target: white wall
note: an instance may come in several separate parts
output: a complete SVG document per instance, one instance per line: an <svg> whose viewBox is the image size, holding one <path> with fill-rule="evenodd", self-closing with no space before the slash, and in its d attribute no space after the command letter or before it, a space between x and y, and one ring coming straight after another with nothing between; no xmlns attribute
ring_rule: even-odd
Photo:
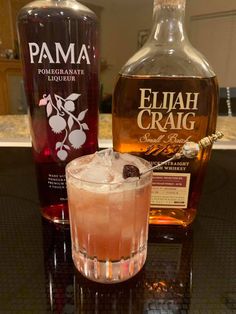
<svg viewBox="0 0 236 314"><path fill-rule="evenodd" d="M196 15L215 12L232 10L236 8L236 1L234 0L187 0L188 11L191 16L192 14Z"/></svg>
<svg viewBox="0 0 236 314"><path fill-rule="evenodd" d="M101 78L104 88L104 93L112 93L115 81L119 71L124 64L137 50L138 31L144 29L150 28L152 21L152 8L153 0L85 0L82 2L98 5L102 7L101 16L101 55L102 59L106 60L109 65L108 69L102 73Z"/></svg>
<svg viewBox="0 0 236 314"><path fill-rule="evenodd" d="M194 46L205 55L217 74L220 86L236 86L236 0L187 0L186 14L187 26L190 39ZM101 78L104 88L104 93L112 93L116 77L120 69L123 65L133 54L137 49L138 30L149 29L152 23L152 16L153 0L84 0L83 2L97 5L102 7L101 16L101 56L110 65L108 69L102 73Z"/></svg>
<svg viewBox="0 0 236 314"><path fill-rule="evenodd" d="M189 36L193 45L205 55L210 63L213 67L216 73L221 87L227 87L225 86L236 87L236 0L189 0L188 8L189 28Z"/></svg>

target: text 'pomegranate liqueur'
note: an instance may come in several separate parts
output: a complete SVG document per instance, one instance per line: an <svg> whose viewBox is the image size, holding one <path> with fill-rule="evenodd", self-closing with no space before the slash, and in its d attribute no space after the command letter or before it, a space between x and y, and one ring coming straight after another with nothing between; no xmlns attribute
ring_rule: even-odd
<svg viewBox="0 0 236 314"><path fill-rule="evenodd" d="M148 41L126 64L121 70L115 87L113 101L113 143L115 151L133 153L150 161L154 166L171 157L188 141L198 142L201 138L215 132L216 123L218 94L217 80L213 71L203 56L194 49L189 42L185 33L183 24L185 5L185 0L155 0L154 5L154 26ZM152 191L152 198L150 216L150 222L156 224L172 224L185 226L191 223L195 217L207 164L210 156L210 148L199 151L197 158L193 160L183 159L169 162L154 173Z"/></svg>
<svg viewBox="0 0 236 314"><path fill-rule="evenodd" d="M98 71L98 42L97 19L94 13L86 7L73 0L65 1L53 0L33 1L20 10L18 17L18 28L23 68L25 89L29 112L33 151L37 173L39 196L43 215L47 218L56 222L68 222L67 198L65 180L65 166L68 162L76 157L92 153L97 150L98 127L98 102L99 94Z"/></svg>

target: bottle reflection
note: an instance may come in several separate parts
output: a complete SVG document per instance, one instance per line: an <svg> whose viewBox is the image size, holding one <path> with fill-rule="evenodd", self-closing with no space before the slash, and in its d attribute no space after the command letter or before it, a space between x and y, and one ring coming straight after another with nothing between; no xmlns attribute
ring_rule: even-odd
<svg viewBox="0 0 236 314"><path fill-rule="evenodd" d="M46 289L48 310L52 313L74 314L74 291L73 282L74 270L71 255L71 249L70 232L68 227L60 227L43 219L42 218L43 229L44 251L45 274L46 280Z"/></svg>
<svg viewBox="0 0 236 314"><path fill-rule="evenodd" d="M144 310L149 311L147 310L171 311L171 313L180 313L180 311L187 311L190 306L191 280L192 280L192 248L193 233L192 229L185 229L177 227L170 227L150 226L149 249L149 254L145 269L145 288L147 296L145 303Z"/></svg>
<svg viewBox="0 0 236 314"><path fill-rule="evenodd" d="M78 273L75 274L74 280L75 302L75 313L120 313L124 314L129 313L160 313L163 311L173 313L178 313L185 310L184 314L189 309L190 301L192 250L192 230L172 227L150 226L150 230L148 250L148 257L144 268L136 277L124 283L112 285L103 285L94 283L84 278Z"/></svg>

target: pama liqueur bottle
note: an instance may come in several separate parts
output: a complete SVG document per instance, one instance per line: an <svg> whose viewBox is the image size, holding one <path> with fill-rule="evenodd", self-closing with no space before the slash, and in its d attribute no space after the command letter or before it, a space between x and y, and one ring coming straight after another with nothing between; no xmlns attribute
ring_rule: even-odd
<svg viewBox="0 0 236 314"><path fill-rule="evenodd" d="M33 151L36 169L40 202L43 216L55 222L62 223L68 223L67 198L65 180L65 165L75 157L96 152L98 143L98 105L99 93L98 70L98 23L95 14L86 7L74 0L43 0L31 2L21 9L18 15L18 29L23 67L24 85L28 104Z"/></svg>
<svg viewBox="0 0 236 314"><path fill-rule="evenodd" d="M121 70L114 90L113 105L113 141L114 149L120 152L129 152L143 157L155 165L173 156L187 140L197 142L202 138L214 132L216 125L218 94L218 86L216 77L214 72L206 60L190 43L187 37L184 24L185 8L185 0L154 0L154 18L153 27L149 38L145 45L127 62ZM170 162L154 173L150 217L150 223L157 224L166 224L187 226L194 220L200 196L206 168L210 155L210 148L202 150L194 160L184 159Z"/></svg>

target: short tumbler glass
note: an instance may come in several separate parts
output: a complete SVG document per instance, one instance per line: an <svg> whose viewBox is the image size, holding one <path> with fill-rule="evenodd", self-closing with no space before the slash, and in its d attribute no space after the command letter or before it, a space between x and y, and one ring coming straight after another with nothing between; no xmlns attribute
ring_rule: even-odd
<svg viewBox="0 0 236 314"><path fill-rule="evenodd" d="M148 172L140 177L131 178L114 183L94 182L89 178L83 177L83 179L78 178L76 169L78 165L89 163L93 155L88 155L76 159L69 163L66 168L66 173L71 235L72 245L72 255L74 263L79 272L87 278L94 281L104 283L115 283L124 281L132 277L139 272L145 263L147 252L148 227L152 177L152 171ZM138 157L133 157L138 159L148 170L150 166L148 162Z"/></svg>

